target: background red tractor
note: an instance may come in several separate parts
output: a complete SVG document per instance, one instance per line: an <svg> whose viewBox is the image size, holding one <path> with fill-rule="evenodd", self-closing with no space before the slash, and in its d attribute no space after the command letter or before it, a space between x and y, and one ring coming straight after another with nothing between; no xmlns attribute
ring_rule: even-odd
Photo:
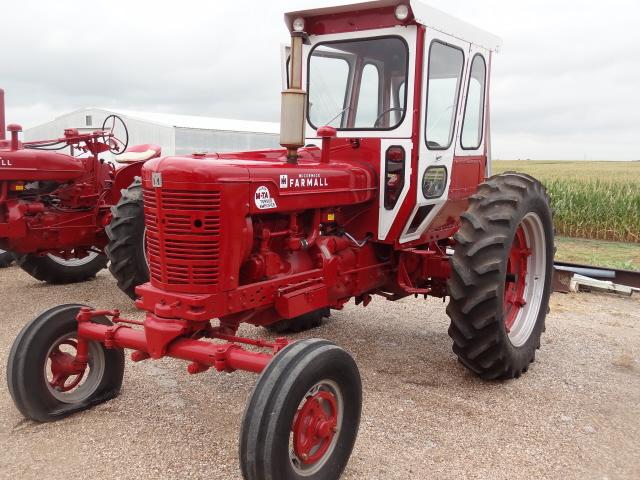
<svg viewBox="0 0 640 480"><path fill-rule="evenodd" d="M527 370L539 345L549 301L553 252L552 215L543 185L527 175L514 173L490 176L489 82L492 54L500 44L496 37L416 1L388 0L287 13L292 42L282 103L281 150L170 157L148 161L141 170L150 281L136 288L136 306L147 313L144 321L122 318L118 310L96 310L82 305L61 305L38 316L18 335L10 354L7 377L13 400L25 417L48 422L116 396L122 383L125 347L133 350L133 362L169 356L189 361L188 372L248 370L261 373L245 411L240 438L241 469L245 479L334 479L344 470L356 438L361 410L361 380L352 356L328 341L312 339L292 343L239 337L235 334L241 322L264 326L299 322L345 305L351 298L366 307L375 295L391 301L410 296L449 297L450 334L456 355L463 364L485 379L516 378ZM242 344L269 350L244 349Z"/></svg>
<svg viewBox="0 0 640 480"><path fill-rule="evenodd" d="M111 115L106 118L101 130L90 133L80 133L74 129L66 129L63 137L51 140L24 142L19 141L20 126L14 124L7 126L12 138L5 140L4 92L0 91L0 249L0 266L6 266L16 259L21 268L37 279L52 283L67 283L81 281L93 276L107 264L107 258L103 251L109 239L105 230L112 218L111 208L121 199L121 190L125 189L126 200L136 202L138 213L136 219L142 229L142 203L139 176L143 162L160 155L159 147L151 145L138 145L127 150L128 136L126 125L118 116ZM132 278L140 284L148 278L148 269L144 266ZM119 156L117 165L106 161L99 156L108 152ZM142 251L142 231L135 240ZM69 148L70 154L61 153ZM137 176L139 182L131 184Z"/></svg>

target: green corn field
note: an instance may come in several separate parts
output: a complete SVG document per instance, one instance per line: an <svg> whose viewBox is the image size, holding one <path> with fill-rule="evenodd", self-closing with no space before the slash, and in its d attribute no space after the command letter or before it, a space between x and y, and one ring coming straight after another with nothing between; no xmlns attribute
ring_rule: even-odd
<svg viewBox="0 0 640 480"><path fill-rule="evenodd" d="M532 161L493 161L493 172L516 171L530 174L543 182L550 195L555 215L556 234L564 236L640 243L640 162L588 162Z"/></svg>

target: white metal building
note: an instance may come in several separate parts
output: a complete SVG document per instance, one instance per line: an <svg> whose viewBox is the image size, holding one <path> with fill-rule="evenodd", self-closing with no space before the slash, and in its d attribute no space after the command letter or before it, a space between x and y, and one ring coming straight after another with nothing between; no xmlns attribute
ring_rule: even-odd
<svg viewBox="0 0 640 480"><path fill-rule="evenodd" d="M24 130L24 141L51 139L61 137L66 128L75 128L82 132L100 130L105 118L112 114L120 116L126 124L129 134L129 145L144 144L156 144L162 147L162 155L187 154L198 152L217 152L240 151L279 147L279 123L263 122L148 112L143 112L115 109L85 108L62 115L49 122Z"/></svg>

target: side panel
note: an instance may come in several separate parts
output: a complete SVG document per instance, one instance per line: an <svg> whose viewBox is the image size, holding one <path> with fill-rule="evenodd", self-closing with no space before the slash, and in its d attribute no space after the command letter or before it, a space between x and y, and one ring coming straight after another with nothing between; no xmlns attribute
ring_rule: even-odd
<svg viewBox="0 0 640 480"><path fill-rule="evenodd" d="M379 189L379 202L378 239L383 240L386 238L408 195L410 188L412 170L413 142L409 139L384 139L381 141L380 156L380 165L379 170L380 174ZM389 210L385 208L384 202L386 182L385 174L386 152L391 146L398 146L403 148L405 152L405 156L403 173L404 183L402 191L393 209Z"/></svg>

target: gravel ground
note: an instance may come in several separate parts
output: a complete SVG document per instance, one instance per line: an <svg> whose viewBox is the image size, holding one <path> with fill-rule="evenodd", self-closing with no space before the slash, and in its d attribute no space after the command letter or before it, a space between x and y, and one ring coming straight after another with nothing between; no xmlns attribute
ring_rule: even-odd
<svg viewBox="0 0 640 480"><path fill-rule="evenodd" d="M364 382L364 406L360 433L344 479L471 478L572 478L589 479L640 478L640 299L583 294L554 296L543 345L531 370L519 380L497 383L481 382L455 361L446 332L448 321L442 301L409 299L391 304L378 298L365 310L351 304L309 335L329 338L352 352L358 362ZM37 424L23 419L14 407L7 390L4 367L0 373L0 477L13 479L156 478L240 479L237 456L237 442L243 408L256 378L249 373L187 375L186 363L168 359L155 362L127 363L123 389L118 399L52 424ZM5 366L12 341L25 323L44 310L60 303L80 302L99 307L120 307L127 315L140 317L105 270L94 280L79 285L49 286L35 281L15 267L0 271L4 300L0 305L0 362ZM245 334L267 336L266 331L247 326L240 331Z"/></svg>

